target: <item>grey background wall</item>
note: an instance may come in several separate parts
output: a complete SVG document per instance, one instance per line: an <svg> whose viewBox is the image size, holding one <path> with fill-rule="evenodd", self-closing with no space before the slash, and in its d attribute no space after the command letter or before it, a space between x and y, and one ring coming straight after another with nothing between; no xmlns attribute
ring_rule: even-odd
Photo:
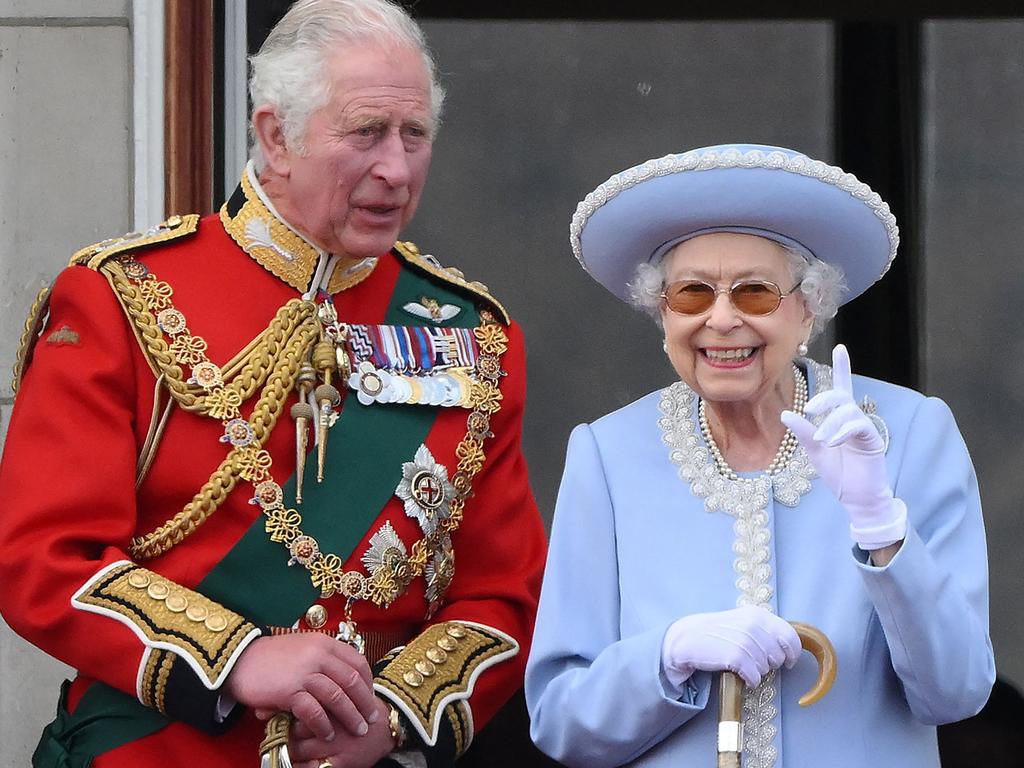
<svg viewBox="0 0 1024 768"><path fill-rule="evenodd" d="M998 671L1024 689L1024 584L1019 561L1024 541L1024 473L1024 321L1020 309L1024 286L1024 114L1024 20L994 22L949 21L927 23L924 29L924 137L921 182L924 215L922 276L924 367L923 389L946 400L955 413L979 475L989 546L991 622Z"/></svg>
<svg viewBox="0 0 1024 768"><path fill-rule="evenodd" d="M655 326L612 299L576 266L567 243L567 223L579 199L612 173L648 158L704 144L743 140L787 145L829 161L833 153L833 26L825 22L571 22L428 21L424 24L450 95L424 203L407 235L439 258L494 288L527 333L530 374L524 444L541 510L550 517L569 430L672 380ZM992 554L993 636L1002 673L1024 687L1024 629L1015 562L1024 538L1017 522L1024 443L1014 434L1024 408L1017 383L1024 375L1018 318L1009 300L1023 290L1020 257L1024 138L1015 127L1024 124L1024 22L939 22L925 24L924 150L920 175L925 219L922 336L926 391L947 398L957 414L981 476ZM11 397L7 374L26 311L37 289L79 246L132 228L130 0L0 0L0 342L0 421L7 421ZM50 718L62 669L0 626L0 765L26 765L42 724ZM815 350L823 360L828 339Z"/></svg>

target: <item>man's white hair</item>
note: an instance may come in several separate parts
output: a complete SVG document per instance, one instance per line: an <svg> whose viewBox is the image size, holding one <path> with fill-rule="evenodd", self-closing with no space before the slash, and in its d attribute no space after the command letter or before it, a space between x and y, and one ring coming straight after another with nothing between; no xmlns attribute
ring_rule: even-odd
<svg viewBox="0 0 1024 768"><path fill-rule="evenodd" d="M774 243L783 250L788 258L790 270L794 283L798 283L806 307L813 317L810 339L815 339L836 314L844 285L844 276L841 269L812 257L810 261L804 254L780 243ZM628 286L630 304L651 316L660 327L661 323L661 295L665 286L664 259L656 265L643 262L638 265ZM780 286L784 291L790 286Z"/></svg>
<svg viewBox="0 0 1024 768"><path fill-rule="evenodd" d="M249 91L253 108L266 104L272 105L282 124L286 143L298 152L304 152L303 143L309 117L328 103L331 96L331 82L326 71L327 60L355 44L405 45L420 52L431 81L431 115L434 129L438 126L445 90L437 83L434 63L420 28L404 9L389 0L298 0L272 30L258 52L250 58ZM265 158L250 120L250 157L259 173L265 168Z"/></svg>

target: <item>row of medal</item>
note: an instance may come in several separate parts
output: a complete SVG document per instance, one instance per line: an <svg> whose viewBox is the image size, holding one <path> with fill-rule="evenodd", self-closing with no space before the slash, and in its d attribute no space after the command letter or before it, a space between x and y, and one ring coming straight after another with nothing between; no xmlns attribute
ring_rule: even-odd
<svg viewBox="0 0 1024 768"><path fill-rule="evenodd" d="M348 378L347 384L357 395L359 402L365 405L377 403L417 404L444 407L470 407L473 378L472 368L452 368L426 375L419 375L383 370L366 361L361 361Z"/></svg>

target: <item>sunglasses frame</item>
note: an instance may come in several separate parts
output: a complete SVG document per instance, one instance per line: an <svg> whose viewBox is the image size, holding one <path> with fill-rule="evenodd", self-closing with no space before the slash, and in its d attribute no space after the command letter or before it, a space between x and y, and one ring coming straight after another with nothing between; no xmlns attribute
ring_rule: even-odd
<svg viewBox="0 0 1024 768"><path fill-rule="evenodd" d="M665 303L669 310L681 316L688 317L695 317L705 314L713 308L719 294L727 294L730 304L735 311L748 317L768 317L778 310L783 300L794 293L802 285L802 281L797 282L789 291L783 292L780 286L773 281L756 279L743 279L735 281L727 288L719 288L704 280L691 279L674 281L663 287L660 297ZM764 285L773 287L778 297L777 305L769 311L761 314L746 312L738 307L733 298L732 292L738 287L751 284ZM678 284L701 285L706 286L714 292L710 302L707 308L698 312L688 313L676 310L671 306L668 296L668 289Z"/></svg>

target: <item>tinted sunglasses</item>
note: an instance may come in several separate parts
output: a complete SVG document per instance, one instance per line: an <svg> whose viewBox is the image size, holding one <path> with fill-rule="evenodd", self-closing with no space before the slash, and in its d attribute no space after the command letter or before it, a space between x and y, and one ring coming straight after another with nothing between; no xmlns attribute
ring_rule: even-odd
<svg viewBox="0 0 1024 768"><path fill-rule="evenodd" d="M661 295L670 310L681 315L697 315L705 313L711 309L719 293L726 293L733 307L740 313L753 316L766 316L776 311L784 298L795 292L800 283L784 294L778 285L770 281L756 280L740 280L734 283L728 288L720 289L706 282L697 280L684 280L671 283L665 287Z"/></svg>

